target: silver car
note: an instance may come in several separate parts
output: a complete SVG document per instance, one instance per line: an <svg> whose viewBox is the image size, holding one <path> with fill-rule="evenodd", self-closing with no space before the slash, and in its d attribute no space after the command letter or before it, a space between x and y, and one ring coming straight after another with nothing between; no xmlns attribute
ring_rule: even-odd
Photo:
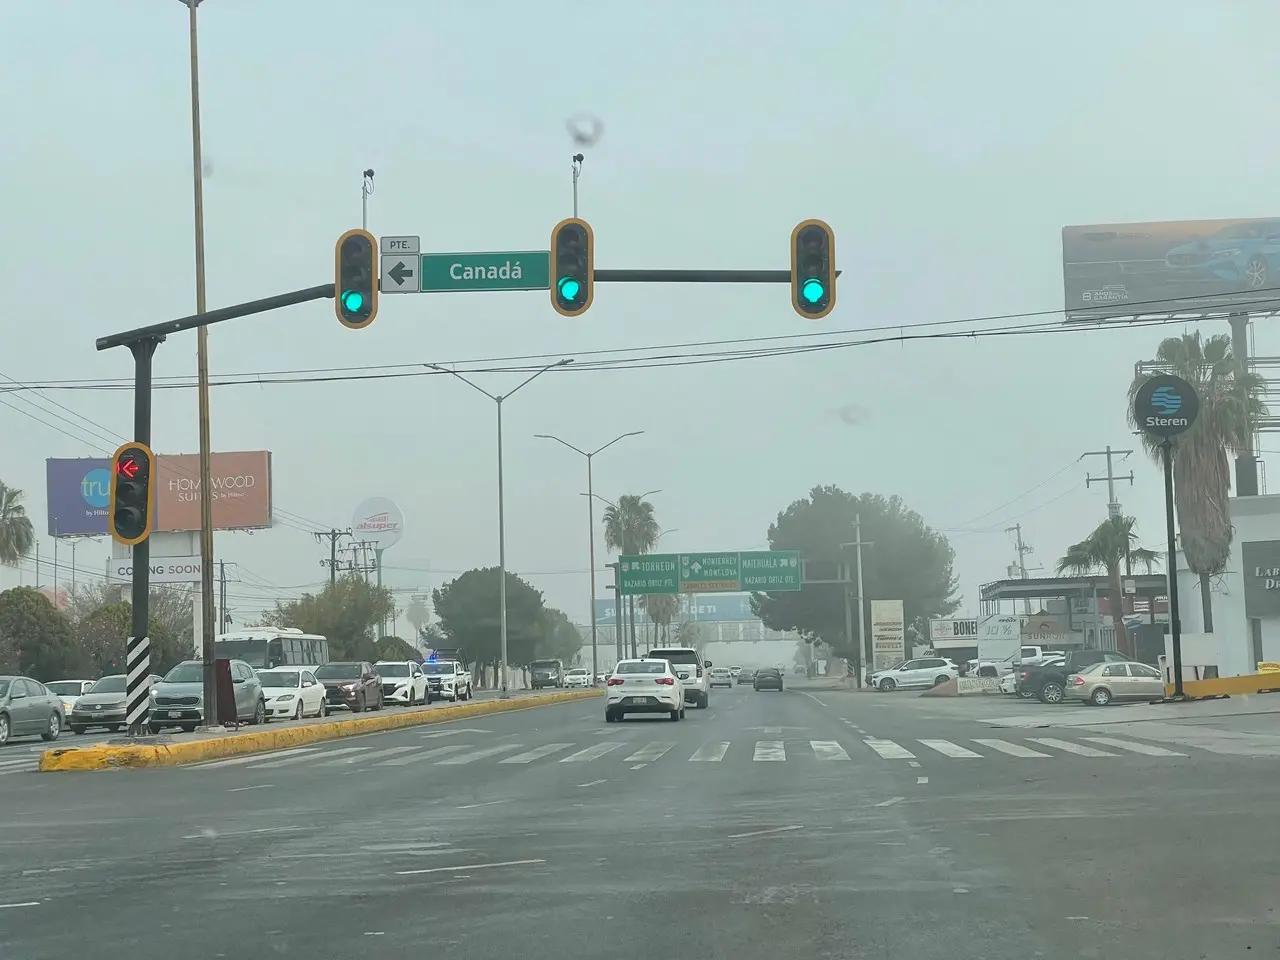
<svg viewBox="0 0 1280 960"><path fill-rule="evenodd" d="M151 688L151 710L148 729L154 734L160 733L163 729L176 726L187 732L193 732L204 720L203 695L203 665L201 660L188 660L174 666L161 681ZM266 722L266 706L262 685L256 673L246 662L234 659L229 661L236 704L236 721L256 725ZM232 718L219 718L226 722L233 722Z"/></svg>
<svg viewBox="0 0 1280 960"><path fill-rule="evenodd" d="M89 729L101 727L115 733L127 724L126 707L127 684L125 675L110 675L102 678L92 685L88 691L76 699L69 718L69 727L73 733L80 734ZM160 680L159 676L153 675L148 680L153 685Z"/></svg>
<svg viewBox="0 0 1280 960"><path fill-rule="evenodd" d="M65 718L64 709L60 699L41 684L30 678L18 676L0 676L0 745L7 743L11 738L38 735L47 741L57 740L64 725Z"/></svg>

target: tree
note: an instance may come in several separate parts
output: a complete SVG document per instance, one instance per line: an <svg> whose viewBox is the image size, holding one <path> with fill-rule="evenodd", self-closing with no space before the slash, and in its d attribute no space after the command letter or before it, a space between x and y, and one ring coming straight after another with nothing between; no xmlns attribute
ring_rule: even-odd
<svg viewBox="0 0 1280 960"><path fill-rule="evenodd" d="M679 646L686 647L698 647L702 638L701 624L691 621L682 621L676 625L676 641Z"/></svg>
<svg viewBox="0 0 1280 960"><path fill-rule="evenodd" d="M860 518L862 539L873 544L863 550L863 585L867 598L903 600L905 622L951 614L960 604L954 595L957 583L953 570L954 552L945 536L927 526L920 515L907 507L900 498L867 493L856 497L834 486L816 486L807 498L794 501L767 530L771 550L797 550L812 570L830 570L832 580L841 563L854 570L854 551L841 545L855 541L855 519ZM845 636L845 587L839 584L814 584L799 591L752 595L753 609L769 629L797 631L806 642L822 641L838 655L860 664L865 646L855 611L852 638Z"/></svg>
<svg viewBox="0 0 1280 960"><path fill-rule="evenodd" d="M305 594L297 600L277 603L276 608L263 616L262 621L266 626L295 627L306 633L325 636L329 640L331 660L371 659L377 656L376 629L382 622L395 619L396 608L390 591L370 584L361 575L350 573L325 586L318 594Z"/></svg>
<svg viewBox="0 0 1280 960"><path fill-rule="evenodd" d="M0 482L0 564L16 566L20 560L28 554L34 543L34 532L32 524L23 505L23 492Z"/></svg>
<svg viewBox="0 0 1280 960"><path fill-rule="evenodd" d="M659 642L669 641L670 633L670 625L679 612L679 596L672 594L657 594L641 597L641 605L645 612L654 624L659 637Z"/></svg>
<svg viewBox="0 0 1280 960"><path fill-rule="evenodd" d="M385 636L376 644L375 660L396 661L415 659L420 659L420 652L413 645L399 637Z"/></svg>
<svg viewBox="0 0 1280 960"><path fill-rule="evenodd" d="M441 629L451 645L465 648L475 662L496 663L500 660L500 643L499 568L490 567L469 570L432 592L432 601ZM518 576L508 571L506 575L508 650L508 665L526 663L531 659L538 640L542 637L544 608L542 594Z"/></svg>
<svg viewBox="0 0 1280 960"><path fill-rule="evenodd" d="M1156 552L1138 546L1134 517L1111 517L1104 521L1085 539L1069 547L1057 565L1058 572L1076 575L1088 575L1100 570L1106 573L1109 583L1110 603L1118 649L1132 657L1137 654L1123 620L1123 598L1122 575L1130 570L1133 563L1143 563L1149 567L1160 557Z"/></svg>
<svg viewBox="0 0 1280 960"><path fill-rule="evenodd" d="M1180 542L1188 567L1199 576L1205 633L1213 630L1210 579L1224 571L1234 536L1228 508L1231 474L1228 451L1249 450L1259 421L1266 413L1262 378L1252 373L1240 373L1231 350L1230 336L1218 335L1203 339L1199 331L1163 340L1156 351L1156 361L1163 369L1190 382L1199 396L1201 411L1189 430L1172 440L1171 447ZM1143 384L1157 373L1139 373L1129 387L1129 422L1137 429L1133 413L1133 399ZM1160 439L1139 431L1145 449L1159 463L1161 459Z"/></svg>
<svg viewBox="0 0 1280 960"><path fill-rule="evenodd" d="M416 636L420 636L430 617L429 612L422 596L414 595L410 601L405 612L405 616L408 622L412 627Z"/></svg>
<svg viewBox="0 0 1280 960"><path fill-rule="evenodd" d="M535 645L533 659L557 659L571 664L578 656L583 646L582 634L561 609L548 607L543 609L542 624L542 635Z"/></svg>
<svg viewBox="0 0 1280 960"><path fill-rule="evenodd" d="M84 669L97 676L124 673L126 640L132 631L131 604L122 598L125 594L120 584L99 582L78 585L68 598L67 613L74 635L79 638L84 658ZM194 656L193 595L191 588L165 585L152 588L149 599L149 653L152 672L162 674L177 663Z"/></svg>
<svg viewBox="0 0 1280 960"><path fill-rule="evenodd" d="M74 637L68 618L40 591L31 587L18 587L0 593L0 672L21 673L42 681L47 681L72 676L81 669L82 652Z"/></svg>
<svg viewBox="0 0 1280 960"><path fill-rule="evenodd" d="M625 494L619 497L617 504L609 504L603 514L603 521L606 547L625 555L647 554L656 543L661 534L661 530L655 518L653 505L638 495ZM632 655L636 655L635 616L634 612L635 604L634 597L628 597L628 608Z"/></svg>

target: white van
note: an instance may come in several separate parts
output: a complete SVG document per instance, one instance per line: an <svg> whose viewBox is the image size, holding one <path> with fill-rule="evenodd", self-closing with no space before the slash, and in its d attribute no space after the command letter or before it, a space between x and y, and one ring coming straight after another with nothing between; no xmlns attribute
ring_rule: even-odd
<svg viewBox="0 0 1280 960"><path fill-rule="evenodd" d="M693 648L673 647L651 649L646 655L645 659L663 659L669 661L683 684L685 702L700 708L706 708L709 704L710 673L711 661L703 660L699 652Z"/></svg>

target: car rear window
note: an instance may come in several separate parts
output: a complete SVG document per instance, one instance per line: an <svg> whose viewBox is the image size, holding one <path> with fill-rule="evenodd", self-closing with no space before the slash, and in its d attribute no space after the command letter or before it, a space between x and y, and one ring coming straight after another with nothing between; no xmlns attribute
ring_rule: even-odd
<svg viewBox="0 0 1280 960"><path fill-rule="evenodd" d="M697 652L693 650L650 650L648 656L652 659L662 659L674 664L685 664L696 665L700 663Z"/></svg>
<svg viewBox="0 0 1280 960"><path fill-rule="evenodd" d="M666 664L660 661L637 661L628 663L622 663L614 670L615 674L653 674L659 675L667 673Z"/></svg>

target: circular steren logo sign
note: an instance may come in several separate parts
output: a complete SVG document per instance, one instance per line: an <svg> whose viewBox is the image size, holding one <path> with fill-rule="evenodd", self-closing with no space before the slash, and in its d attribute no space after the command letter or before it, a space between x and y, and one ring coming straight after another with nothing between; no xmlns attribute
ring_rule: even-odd
<svg viewBox="0 0 1280 960"><path fill-rule="evenodd" d="M1200 404L1198 395L1190 383L1179 377L1171 375L1157 375L1144 382L1136 393L1134 401L1134 418L1140 430L1145 433L1164 438L1170 438L1185 432L1196 420Z"/></svg>

